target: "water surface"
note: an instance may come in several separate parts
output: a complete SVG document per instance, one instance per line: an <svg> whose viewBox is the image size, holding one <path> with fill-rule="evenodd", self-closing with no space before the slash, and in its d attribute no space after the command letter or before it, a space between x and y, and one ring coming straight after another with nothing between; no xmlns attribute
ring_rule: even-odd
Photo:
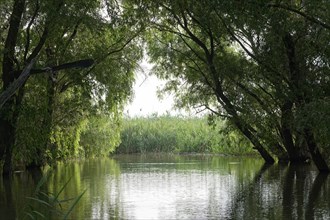
<svg viewBox="0 0 330 220"><path fill-rule="evenodd" d="M71 178L61 195L61 200L74 197L87 190L70 216L73 219L314 219L330 219L330 182L326 175L319 175L315 168L308 166L289 166L279 165L267 166L258 158L195 156L126 155L113 158L95 159L60 164L52 172L42 191L58 192L65 183ZM42 175L37 173L19 172L10 179L0 179L0 219L22 219L33 210L37 210L49 219L57 219L58 215L48 208L36 204L27 198L33 194ZM63 212L70 208L70 203L62 206Z"/></svg>

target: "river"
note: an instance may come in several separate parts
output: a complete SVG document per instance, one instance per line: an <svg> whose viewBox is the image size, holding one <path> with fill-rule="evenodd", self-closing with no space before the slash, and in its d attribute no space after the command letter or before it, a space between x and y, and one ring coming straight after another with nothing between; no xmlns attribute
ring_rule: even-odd
<svg viewBox="0 0 330 220"><path fill-rule="evenodd" d="M262 159L250 157L196 156L158 155L122 155L108 158L60 163L49 174L47 181L41 188L40 192L54 193L59 192L63 186L67 183L58 199L77 198L81 193L85 192L70 214L70 219L200 219L330 219L330 179L326 175L322 175L312 166L303 165L297 166L290 166L278 164L271 166L264 165ZM46 219L57 219L68 211L75 200L68 201L55 209L42 204L43 197L34 194L41 177L41 173L21 172L16 172L11 179L0 179L0 219L29 219L29 215L44 215Z"/></svg>

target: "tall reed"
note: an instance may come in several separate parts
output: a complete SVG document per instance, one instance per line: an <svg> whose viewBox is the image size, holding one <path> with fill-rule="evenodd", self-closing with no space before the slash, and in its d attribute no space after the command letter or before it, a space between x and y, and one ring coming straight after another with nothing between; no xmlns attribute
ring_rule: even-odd
<svg viewBox="0 0 330 220"><path fill-rule="evenodd" d="M249 142L238 133L236 131L228 130L225 121L217 121L213 127L208 125L206 118L186 118L170 116L151 116L144 118L140 117L136 118L126 118L123 123L123 129L121 133L121 143L115 153L137 153L158 152L181 153L208 153L231 154L253 154L254 152Z"/></svg>

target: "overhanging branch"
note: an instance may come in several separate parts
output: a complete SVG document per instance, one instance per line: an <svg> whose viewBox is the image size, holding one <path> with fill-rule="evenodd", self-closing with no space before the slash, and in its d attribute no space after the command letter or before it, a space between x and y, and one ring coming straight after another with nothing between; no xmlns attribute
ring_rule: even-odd
<svg viewBox="0 0 330 220"><path fill-rule="evenodd" d="M94 60L90 59L80 60L68 63L62 64L58 66L42 68L43 69L32 69L32 68L36 61L36 57L30 61L30 63L22 70L24 71L16 71L17 78L14 82L10 84L8 88L0 94L0 110L9 98L10 99L14 94L15 94L16 90L23 86L31 74L38 74L46 72L55 72L66 69L75 68L87 68L94 64Z"/></svg>
<svg viewBox="0 0 330 220"><path fill-rule="evenodd" d="M10 84L6 90L0 94L0 109L1 109L8 99L14 95L17 89L21 87L26 81L30 75L30 71L36 60L36 58L35 58L31 60L31 61L24 69L20 75L14 82Z"/></svg>

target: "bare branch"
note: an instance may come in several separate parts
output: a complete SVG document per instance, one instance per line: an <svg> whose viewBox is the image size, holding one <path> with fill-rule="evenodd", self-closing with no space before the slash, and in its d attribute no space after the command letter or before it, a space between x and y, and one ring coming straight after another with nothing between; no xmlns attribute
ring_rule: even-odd
<svg viewBox="0 0 330 220"><path fill-rule="evenodd" d="M230 115L226 115L219 113L221 112L216 111L207 105L204 105L206 109L210 111L216 115L220 117L227 118L231 118L231 116Z"/></svg>

